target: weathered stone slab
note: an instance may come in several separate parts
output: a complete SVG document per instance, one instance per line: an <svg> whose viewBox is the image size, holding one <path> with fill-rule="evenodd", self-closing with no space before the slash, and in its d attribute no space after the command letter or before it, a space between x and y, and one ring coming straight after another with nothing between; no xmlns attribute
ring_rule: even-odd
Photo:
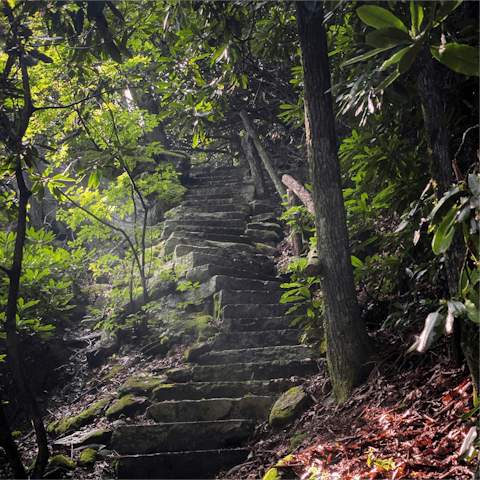
<svg viewBox="0 0 480 480"><path fill-rule="evenodd" d="M237 236L244 235L245 229L243 228L225 227L201 226L193 224L185 223L176 223L170 221L166 222L164 231L162 233L162 238L167 238L175 231L200 232L218 235L233 237Z"/></svg>
<svg viewBox="0 0 480 480"><path fill-rule="evenodd" d="M222 306L229 304L274 304L279 303L281 297L283 293L281 290L269 291L264 291L263 289L255 290L238 290L222 289L218 295L218 300Z"/></svg>
<svg viewBox="0 0 480 480"><path fill-rule="evenodd" d="M110 420L117 419L121 416L129 417L139 413L143 413L150 404L147 398L141 397L137 397L132 394L128 394L119 399L115 402L107 409L105 413L106 417Z"/></svg>
<svg viewBox="0 0 480 480"><path fill-rule="evenodd" d="M164 225L166 229L169 229L173 231L177 231L179 226L182 225L187 224L191 226L195 226L195 231L201 230L203 227L232 229L236 231L244 232L246 224L245 220L229 218L203 218L199 213L199 215L186 218L175 218L171 220L167 220Z"/></svg>
<svg viewBox="0 0 480 480"><path fill-rule="evenodd" d="M191 368L186 368L173 369L166 372L167 378L173 382L217 382L228 381L234 379L237 381L258 380L265 380L275 378L288 378L295 375L300 376L305 376L318 373L319 369L315 361L309 359L307 360L295 360L291 361L277 360L259 363L248 363L217 365L196 365Z"/></svg>
<svg viewBox="0 0 480 480"><path fill-rule="evenodd" d="M260 273L256 273L248 270L231 268L212 264L208 264L193 268L186 273L186 279L194 283L198 281L200 283L207 282L212 277L216 275L229 276L237 278L264 280L275 281L276 277L269 275Z"/></svg>
<svg viewBox="0 0 480 480"><path fill-rule="evenodd" d="M241 236L223 236L209 233L197 232L185 232L177 231L172 233L165 242L165 255L172 254L176 246L181 244L203 246L209 246L213 243L214 245L223 243L234 244L243 244L251 246L252 242L251 237Z"/></svg>
<svg viewBox="0 0 480 480"><path fill-rule="evenodd" d="M248 223L247 225L247 229L260 230L272 231L276 233L281 237L283 234L283 230L281 226L277 223L269 222L254 222L252 223Z"/></svg>
<svg viewBox="0 0 480 480"><path fill-rule="evenodd" d="M130 378L117 390L117 394L119 398L125 395L129 395L130 394L142 396L147 396L156 388L166 382L166 377L162 376L158 377L154 376L135 376Z"/></svg>
<svg viewBox="0 0 480 480"><path fill-rule="evenodd" d="M284 330L289 328L295 317L288 317L283 316L279 317L253 318L252 317L240 318L224 318L221 325L221 330L225 333L229 332L252 331L271 330L275 329Z"/></svg>
<svg viewBox="0 0 480 480"><path fill-rule="evenodd" d="M230 197L240 199L244 201L253 201L255 194L255 189L253 184L237 184L236 185L223 187L213 186L214 187L202 186L195 188L189 189L187 194L185 197L189 199L194 196L202 198L228 198Z"/></svg>
<svg viewBox="0 0 480 480"><path fill-rule="evenodd" d="M153 398L158 402L172 400L197 400L211 398L235 398L242 397L246 395L256 395L261 396L273 394L283 390L282 386L268 380L251 380L253 381L237 382L233 381L225 382L214 382L166 384L156 389L153 393ZM201 357L208 355L213 352L209 352Z"/></svg>
<svg viewBox="0 0 480 480"><path fill-rule="evenodd" d="M245 231L245 235L250 236L254 242L262 243L271 242L278 243L282 238L282 236L275 232L271 230L267 230L253 229L247 228Z"/></svg>
<svg viewBox="0 0 480 480"><path fill-rule="evenodd" d="M262 421L268 418L269 411L274 402L274 397L270 396L251 396L240 398L217 398L205 400L192 400L170 401L153 404L147 410L148 414L154 418L157 422L168 422L166 423L179 422L212 421L231 419L254 419Z"/></svg>
<svg viewBox="0 0 480 480"><path fill-rule="evenodd" d="M257 348L237 349L218 351L212 351L205 354L199 358L198 363L202 365L212 365L235 364L245 362L248 358L248 361L254 363L275 361L273 360L281 359L285 361L300 360L308 358L312 358L313 352L303 345L297 345L295 346L284 346Z"/></svg>
<svg viewBox="0 0 480 480"><path fill-rule="evenodd" d="M144 454L164 452L171 452L188 450L213 449L225 448L227 446L240 446L253 432L257 422L252 420L222 420L211 422L192 422L166 423L153 425L131 426L120 426L112 433L111 448L121 454Z"/></svg>
<svg viewBox="0 0 480 480"><path fill-rule="evenodd" d="M276 303L271 304L228 304L223 307L221 315L223 319L227 318L268 317L274 317L285 316L287 311L291 308L292 305ZM290 314L288 314L294 318L300 314L301 310L299 309Z"/></svg>
<svg viewBox="0 0 480 480"><path fill-rule="evenodd" d="M286 345L294 345L298 344L299 333L298 330L291 329L289 330L271 330L265 331L243 332L219 333L215 338L213 345L213 350L225 350L242 348L251 348L275 346Z"/></svg>
<svg viewBox="0 0 480 480"><path fill-rule="evenodd" d="M190 245L180 244L175 247L174 254L174 259L195 252L199 254L212 255L219 257L226 257L231 260L236 260L248 263L254 262L260 264L271 263L271 259L270 256L260 254L256 248L252 246L243 244L223 242L216 242L218 245Z"/></svg>

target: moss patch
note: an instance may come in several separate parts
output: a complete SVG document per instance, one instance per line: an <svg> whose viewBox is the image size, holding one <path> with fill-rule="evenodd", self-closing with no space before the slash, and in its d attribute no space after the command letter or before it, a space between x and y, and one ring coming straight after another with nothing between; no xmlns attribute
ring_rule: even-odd
<svg viewBox="0 0 480 480"><path fill-rule="evenodd" d="M46 432L51 434L55 432L55 428L58 426L59 422L59 420L56 420L52 422L47 426Z"/></svg>
<svg viewBox="0 0 480 480"><path fill-rule="evenodd" d="M202 342L212 338L218 333L219 327L211 323L213 321L213 317L209 315L199 315L185 324L185 329L186 333L192 336L194 342Z"/></svg>
<svg viewBox="0 0 480 480"><path fill-rule="evenodd" d="M77 430L91 422L94 418L101 414L106 406L110 401L110 399L106 398L96 403L80 414L74 417L70 418L66 418L61 420L58 425L55 429L55 433L58 435Z"/></svg>
<svg viewBox="0 0 480 480"><path fill-rule="evenodd" d="M97 454L96 450L90 448L86 448L82 453L79 461L78 462L78 466L81 467L88 467L86 468L93 466L97 458Z"/></svg>
<svg viewBox="0 0 480 480"><path fill-rule="evenodd" d="M106 417L110 420L117 419L122 415L126 416L130 416L134 413L145 410L149 403L147 402L145 398L137 398L134 394L130 394L124 396L107 409L106 413Z"/></svg>
<svg viewBox="0 0 480 480"><path fill-rule="evenodd" d="M101 378L102 381L112 378L119 372L124 368L120 365L118 364L114 364L110 372Z"/></svg>
<svg viewBox="0 0 480 480"><path fill-rule="evenodd" d="M307 394L298 386L292 388L283 394L275 403L270 413L269 420L270 425L277 428L286 424L293 420L298 413L305 407L308 402L309 398Z"/></svg>
<svg viewBox="0 0 480 480"><path fill-rule="evenodd" d="M288 448L288 453L290 453L309 435L305 433L304 434L300 434L296 436L291 439L290 444Z"/></svg>
<svg viewBox="0 0 480 480"><path fill-rule="evenodd" d="M117 395L120 399L123 396L131 394L140 396L143 395L147 395L166 382L166 377L132 377L124 383L117 391Z"/></svg>
<svg viewBox="0 0 480 480"><path fill-rule="evenodd" d="M101 429L95 431L88 435L82 438L80 445L95 444L109 444L112 434L113 430L109 429Z"/></svg>
<svg viewBox="0 0 480 480"><path fill-rule="evenodd" d="M70 460L66 457L62 455L56 455L50 459L48 466L51 467L57 467L67 469L72 469L76 468L76 466L75 462Z"/></svg>

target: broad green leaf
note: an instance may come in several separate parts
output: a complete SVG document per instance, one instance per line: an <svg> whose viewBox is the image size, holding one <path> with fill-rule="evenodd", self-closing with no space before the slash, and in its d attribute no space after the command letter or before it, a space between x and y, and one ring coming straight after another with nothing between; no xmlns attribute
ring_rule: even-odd
<svg viewBox="0 0 480 480"><path fill-rule="evenodd" d="M454 234L455 230L454 225L456 219L456 215L457 209L452 209L449 213L444 219L438 227L435 232L434 237L432 241L432 246L433 252L437 255L445 252L449 247L453 239Z"/></svg>
<svg viewBox="0 0 480 480"><path fill-rule="evenodd" d="M474 76L479 76L479 56L478 49L468 45L454 43L450 43L440 47L432 46L431 49L431 53L436 59L454 71L465 75Z"/></svg>
<svg viewBox="0 0 480 480"><path fill-rule="evenodd" d="M423 37L413 45L410 46L408 51L403 55L398 64L398 70L400 74L404 74L411 66L416 56L421 49L425 40L425 37Z"/></svg>
<svg viewBox="0 0 480 480"><path fill-rule="evenodd" d="M348 60L343 65L343 66L347 66L369 58L378 54L384 51L388 50L393 47L386 47L384 48L378 48L370 51L366 53Z"/></svg>
<svg viewBox="0 0 480 480"><path fill-rule="evenodd" d="M422 6L418 4L419 3L415 1L411 1L410 4L410 12L412 24L412 26L413 32L412 30L413 35L417 35L419 32L420 27L424 16L424 12Z"/></svg>
<svg viewBox="0 0 480 480"><path fill-rule="evenodd" d="M438 312L433 312L428 315L425 321L425 325L423 330L418 340L418 345L416 346L416 350L422 353L426 351L444 332L445 322L445 317Z"/></svg>
<svg viewBox="0 0 480 480"><path fill-rule="evenodd" d="M447 303L449 313L450 313L456 317L460 315L461 313L465 311L466 307L465 306L462 302L453 300L449 300Z"/></svg>
<svg viewBox="0 0 480 480"><path fill-rule="evenodd" d="M357 9L357 13L362 21L368 25L378 29L392 27L408 33L408 31L402 21L389 11L381 7L374 5L365 5Z"/></svg>
<svg viewBox="0 0 480 480"><path fill-rule="evenodd" d="M306 287L301 287L299 290L300 295L302 295L307 298L310 298L311 296L311 294L308 288Z"/></svg>
<svg viewBox="0 0 480 480"><path fill-rule="evenodd" d="M351 262L353 267L360 268L364 266L363 262L355 256L352 255L351 258Z"/></svg>
<svg viewBox="0 0 480 480"><path fill-rule="evenodd" d="M440 22L442 22L451 13L461 4L463 0L459 0L455 1L450 0L448 1L444 1L441 6L437 11L435 16L435 20L434 27L438 26Z"/></svg>
<svg viewBox="0 0 480 480"><path fill-rule="evenodd" d="M408 45L413 43L413 39L408 34L401 30L391 27L376 30L370 33L366 37L366 43L371 46L377 48L385 48L394 47L400 45Z"/></svg>
<svg viewBox="0 0 480 480"><path fill-rule="evenodd" d="M384 62L380 68L382 71L386 69L392 65L399 62L408 50L409 51L410 47L407 47L397 52L389 59Z"/></svg>
<svg viewBox="0 0 480 480"><path fill-rule="evenodd" d="M480 323L480 314L479 310L473 301L466 299L465 302L465 306L467 315L470 320L475 323L478 324Z"/></svg>
<svg viewBox="0 0 480 480"><path fill-rule="evenodd" d="M435 225L439 224L450 209L454 206L458 199L458 198L464 193L460 191L458 185L447 192L439 201L430 214L426 219L431 221L431 225Z"/></svg>

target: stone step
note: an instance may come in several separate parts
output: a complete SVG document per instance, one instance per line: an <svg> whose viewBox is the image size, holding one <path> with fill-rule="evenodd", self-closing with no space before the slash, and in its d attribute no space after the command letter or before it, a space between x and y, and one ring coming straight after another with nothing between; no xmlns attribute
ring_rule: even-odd
<svg viewBox="0 0 480 480"><path fill-rule="evenodd" d="M229 470L236 465L242 464L248 458L249 449L234 448L230 449L200 450L187 452L174 452L139 455L126 455L118 457L115 461L115 468L116 478L123 479L139 478L144 479L212 479L221 471Z"/></svg>
<svg viewBox="0 0 480 480"><path fill-rule="evenodd" d="M233 379L237 381L256 380L266 380L274 378L288 378L292 376L305 376L318 373L319 369L316 362L310 359L295 360L285 361L276 359L276 360L257 363L247 363L216 365L195 365L190 368L186 367L169 370L166 373L168 379L174 382L216 382L227 381Z"/></svg>
<svg viewBox="0 0 480 480"><path fill-rule="evenodd" d="M290 317L282 316L280 317L275 317L253 318L249 317L245 318L224 318L221 324L221 332L246 332L277 329L282 330L290 328L295 317Z"/></svg>
<svg viewBox="0 0 480 480"><path fill-rule="evenodd" d="M203 283L193 290L188 290L184 292L177 291L167 296L165 300L165 306L169 308L176 308L179 304L187 302L192 302L196 304L202 302L212 303L214 294L221 291L225 287L235 289L240 289L244 287L247 289L261 289L266 292L278 292L280 288L280 282L255 280L235 278L221 275L215 275ZM288 323L285 328L288 328Z"/></svg>
<svg viewBox="0 0 480 480"><path fill-rule="evenodd" d="M273 268L271 257L260 254L254 247L240 244L221 244L219 241L219 246L201 246L180 244L175 247L173 259L177 259L190 254L195 253L197 257L204 257L210 260L206 263L213 263L213 257L216 257L222 260L221 266L228 266L223 262L228 261L239 261L248 265L252 263L264 264L271 263Z"/></svg>
<svg viewBox="0 0 480 480"><path fill-rule="evenodd" d="M147 408L147 413L157 422L165 422L169 423L182 422L213 421L231 419L250 419L263 421L267 419L271 407L275 400L274 396L249 396L241 398L219 398L196 400L167 401L153 404Z"/></svg>
<svg viewBox="0 0 480 480"><path fill-rule="evenodd" d="M179 452L187 450L212 449L217 449L242 446L253 432L258 421L252 420L234 419L236 420L226 420L199 422L164 423L152 425L128 425L116 427L112 435L111 448L120 454L146 454L166 452Z"/></svg>
<svg viewBox="0 0 480 480"><path fill-rule="evenodd" d="M290 304L272 303L274 304L229 304L222 307L221 314L221 319L230 318L260 317L259 318L272 316L277 317L287 315L287 311L293 306ZM305 310L304 306L289 314L293 319Z"/></svg>
<svg viewBox="0 0 480 480"><path fill-rule="evenodd" d="M297 345L293 346L284 346L242 349L237 349L218 351L211 351L200 356L197 363L201 365L215 365L234 364L248 362L254 363L265 362L269 362L280 359L284 361L301 360L313 358L313 352L308 348L302 345Z"/></svg>
<svg viewBox="0 0 480 480"><path fill-rule="evenodd" d="M227 350L264 347L288 345L297 345L300 334L298 330L294 329L288 330L280 330L254 331L248 332L242 331L240 332L218 333L213 343L213 349L218 351L223 350Z"/></svg>
<svg viewBox="0 0 480 480"><path fill-rule="evenodd" d="M191 217L191 219L177 219L177 218L170 220L165 221L164 225L166 229L171 229L169 230L175 231L179 225L187 224L191 226L199 227L201 230L203 227L220 228L224 228L245 231L246 222L244 220L224 218L210 219L205 219L199 215L195 217Z"/></svg>
<svg viewBox="0 0 480 480"><path fill-rule="evenodd" d="M209 213L222 212L226 213L231 212L240 212L249 215L251 210L251 207L245 204L240 203L236 204L231 201L224 203L213 203L209 202L202 205L201 202L191 201L185 201L182 205L186 209L193 212L198 211Z"/></svg>
<svg viewBox="0 0 480 480"><path fill-rule="evenodd" d="M272 281L278 280L274 276L261 273L257 273L246 270L227 267L212 264L208 264L193 268L186 273L186 279L194 283L198 281L200 283L207 282L212 277L216 275L229 276L239 279L250 279Z"/></svg>
<svg viewBox="0 0 480 480"><path fill-rule="evenodd" d="M181 206L169 211L167 220L180 221L188 221L200 219L205 221L232 220L245 221L250 218L249 211L219 212L202 212L191 207L184 207Z"/></svg>
<svg viewBox="0 0 480 480"><path fill-rule="evenodd" d="M177 245L182 244L196 245L200 246L204 245L207 246L211 244L210 242L214 242L214 244L223 244L221 243L249 245L252 248L256 248L251 244L253 243L250 237L242 236L219 235L201 232L184 232L179 231L173 232L168 236L164 236L163 238L167 238L165 241L165 249L164 254L168 255L172 253Z"/></svg>
<svg viewBox="0 0 480 480"><path fill-rule="evenodd" d="M232 197L243 198L248 198L251 200L253 200L255 189L253 185L248 183L244 183L240 184L237 184L233 186L215 186L211 187L205 186L200 186L196 188L190 188L186 196L200 196L198 197L210 196L218 198Z"/></svg>
<svg viewBox="0 0 480 480"><path fill-rule="evenodd" d="M223 238L228 237L228 241L232 238L243 235L245 233L245 229L233 227L220 227L202 226L186 223L182 223L167 221L169 222L165 222L165 227L162 233L162 239L168 238L174 231L180 231L196 233L203 233L215 235L215 240L221 240Z"/></svg>
<svg viewBox="0 0 480 480"><path fill-rule="evenodd" d="M283 293L281 290L270 291L258 290L237 290L223 289L219 293L218 300L221 306L236 304L254 304L258 305L265 304L278 304Z"/></svg>
<svg viewBox="0 0 480 480"><path fill-rule="evenodd" d="M217 265L220 267L234 269L238 270L245 269L252 273L260 275L269 274L274 277L275 271L274 264L267 258L259 255L251 257L257 261L250 261L234 258L224 257L202 253L198 251L192 251L191 253L178 257L174 255L172 262L178 267L182 266L188 271L192 270L193 268L205 265Z"/></svg>
<svg viewBox="0 0 480 480"><path fill-rule="evenodd" d="M260 396L269 395L273 395L284 390L286 386L266 380L250 380L252 381L235 382L237 381L217 382L183 383L165 384L155 388L152 394L153 399L159 402L171 400L198 400L210 398L236 398L243 397L247 395L256 395ZM243 350L236 350L237 352Z"/></svg>

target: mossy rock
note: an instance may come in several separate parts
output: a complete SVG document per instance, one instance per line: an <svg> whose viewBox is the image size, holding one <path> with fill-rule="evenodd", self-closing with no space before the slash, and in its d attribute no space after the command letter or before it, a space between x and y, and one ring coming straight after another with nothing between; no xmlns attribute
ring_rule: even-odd
<svg viewBox="0 0 480 480"><path fill-rule="evenodd" d="M72 469L76 468L76 466L75 462L70 460L66 457L63 455L58 455L51 457L51 458L47 466L52 468L57 467L65 469Z"/></svg>
<svg viewBox="0 0 480 480"><path fill-rule="evenodd" d="M209 315L199 315L194 318L186 323L184 327L185 328L185 332L188 336L193 337L193 342L202 342L210 339L214 337L219 330L219 328L217 325L210 323L213 321L213 317Z"/></svg>
<svg viewBox="0 0 480 480"><path fill-rule="evenodd" d="M290 453L297 448L297 446L308 436L309 435L306 433L301 434L297 435L291 439L290 444L288 448L287 452Z"/></svg>
<svg viewBox="0 0 480 480"><path fill-rule="evenodd" d="M82 438L80 444L78 445L98 444L102 444L109 445L113 430L109 429L101 429L97 430Z"/></svg>
<svg viewBox="0 0 480 480"><path fill-rule="evenodd" d="M126 395L148 396L154 389L162 385L167 381L166 377L155 377L151 376L145 377L134 376L127 380L117 391L117 396L120 398Z"/></svg>
<svg viewBox="0 0 480 480"><path fill-rule="evenodd" d="M280 397L275 403L270 413L269 420L269 424L275 428L280 427L292 421L297 415L301 411L305 408L310 401L310 397L308 395L301 387L297 386L292 388L280 396Z"/></svg>
<svg viewBox="0 0 480 480"><path fill-rule="evenodd" d="M86 448L82 453L80 458L78 462L78 466L80 467L84 467L88 468L93 466L97 458L97 451L91 448Z"/></svg>
<svg viewBox="0 0 480 480"><path fill-rule="evenodd" d="M135 413L137 413L145 410L150 403L146 398L142 397L138 398L133 394L129 394L122 397L118 400L111 406L107 409L106 413L106 417L110 420L118 419L121 415L128 417Z"/></svg>
<svg viewBox="0 0 480 480"><path fill-rule="evenodd" d="M83 412L76 416L71 418L66 418L61 420L58 425L55 429L55 433L58 435L73 431L77 431L82 427L92 422L94 418L98 416L102 413L104 409L110 402L110 398L105 398L96 403Z"/></svg>
<svg viewBox="0 0 480 480"><path fill-rule="evenodd" d="M55 433L55 430L59 423L59 420L56 420L52 422L47 426L46 432L51 434Z"/></svg>
<svg viewBox="0 0 480 480"><path fill-rule="evenodd" d="M212 349L212 345L206 342L195 344L186 350L184 355L185 361L190 362L195 362L203 354L208 352Z"/></svg>

